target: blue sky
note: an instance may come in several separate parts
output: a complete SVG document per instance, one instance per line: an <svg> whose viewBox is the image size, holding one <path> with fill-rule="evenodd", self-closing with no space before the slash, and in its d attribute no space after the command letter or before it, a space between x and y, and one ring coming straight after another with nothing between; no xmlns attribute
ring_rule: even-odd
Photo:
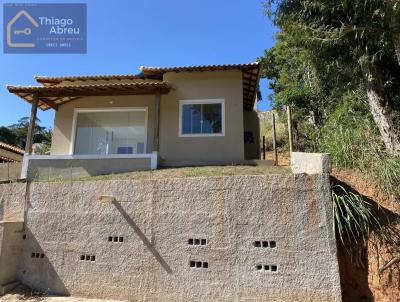
<svg viewBox="0 0 400 302"><path fill-rule="evenodd" d="M157 66L169 66L238 63L254 62L257 57L263 55L264 50L274 45L273 36L276 30L268 19L263 15L262 0L204 0L200 1L184 0L126 0L110 1L90 0L84 1L74 0L70 3L87 3L88 16L87 33L87 54L4 54L1 46L0 63L0 125L8 125L16 122L20 117L30 115L30 105L7 91L6 84L35 85L34 75L52 76L106 74L127 74L138 73L140 65ZM55 111L49 110L45 112L39 110L38 115L44 126L52 126ZM259 109L264 110L269 108L267 97L270 93L266 87L266 81L262 80L261 87L264 101L259 103ZM36 3L68 3L68 1L19 1L17 3L29 2ZM11 1L1 1L0 15L3 19L3 3ZM0 28L0 36L3 37L3 28Z"/></svg>

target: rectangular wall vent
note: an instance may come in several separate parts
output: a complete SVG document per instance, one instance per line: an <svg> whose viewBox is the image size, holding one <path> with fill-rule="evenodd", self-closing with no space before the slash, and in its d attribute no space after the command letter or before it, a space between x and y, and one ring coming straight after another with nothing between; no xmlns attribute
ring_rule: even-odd
<svg viewBox="0 0 400 302"><path fill-rule="evenodd" d="M254 247L271 248L276 248L277 246L276 241L254 241L253 244Z"/></svg>
<svg viewBox="0 0 400 302"><path fill-rule="evenodd" d="M188 241L188 245L193 245L197 246L201 245L203 246L207 245L207 239L203 238L189 238Z"/></svg>
<svg viewBox="0 0 400 302"><path fill-rule="evenodd" d="M88 255L84 254L86 255L81 255L80 258L81 261L90 261L94 262L96 259L95 260L95 255Z"/></svg>
<svg viewBox="0 0 400 302"><path fill-rule="evenodd" d="M32 252L31 254L31 258L44 258L45 256L45 254L41 253Z"/></svg>
<svg viewBox="0 0 400 302"><path fill-rule="evenodd" d="M209 266L208 262L196 261L190 261L189 264L190 267L193 268L209 268Z"/></svg>
<svg viewBox="0 0 400 302"><path fill-rule="evenodd" d="M124 237L122 236L109 236L108 239L109 242L124 242Z"/></svg>
<svg viewBox="0 0 400 302"><path fill-rule="evenodd" d="M274 273L278 271L278 266L274 264L273 265L263 264L257 264L255 268L256 268L257 272L258 271L273 272Z"/></svg>

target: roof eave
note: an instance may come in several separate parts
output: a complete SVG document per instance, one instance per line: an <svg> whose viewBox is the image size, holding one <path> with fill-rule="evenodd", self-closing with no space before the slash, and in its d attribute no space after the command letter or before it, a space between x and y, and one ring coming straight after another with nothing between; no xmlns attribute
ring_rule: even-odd
<svg viewBox="0 0 400 302"><path fill-rule="evenodd" d="M57 110L58 106L81 97L88 96L106 96L129 95L163 94L167 94L173 88L166 82L139 82L137 83L118 83L100 84L78 85L46 86L7 86L8 91L23 99L29 103L32 103L34 93L39 95L39 109L46 110L51 108Z"/></svg>

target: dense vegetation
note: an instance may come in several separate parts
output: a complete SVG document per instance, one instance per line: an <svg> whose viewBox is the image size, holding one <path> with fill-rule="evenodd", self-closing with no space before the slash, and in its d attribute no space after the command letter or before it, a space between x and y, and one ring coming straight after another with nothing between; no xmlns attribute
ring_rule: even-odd
<svg viewBox="0 0 400 302"><path fill-rule="evenodd" d="M29 117L24 117L19 119L17 123L7 126L0 126L0 142L4 142L18 147L24 150L29 123ZM37 118L36 123L34 138L35 147L34 149L35 153L43 154L48 153L50 147L52 131L40 125L40 120Z"/></svg>
<svg viewBox="0 0 400 302"><path fill-rule="evenodd" d="M335 166L361 170L377 180L384 190L391 194L398 194L400 184L400 0L268 0L265 4L265 11L279 29L274 47L265 51L265 57L260 58L263 64L263 76L269 79L269 84L274 93L271 98L275 110L282 112L286 104L293 107L295 149L301 151L318 151L331 153Z"/></svg>

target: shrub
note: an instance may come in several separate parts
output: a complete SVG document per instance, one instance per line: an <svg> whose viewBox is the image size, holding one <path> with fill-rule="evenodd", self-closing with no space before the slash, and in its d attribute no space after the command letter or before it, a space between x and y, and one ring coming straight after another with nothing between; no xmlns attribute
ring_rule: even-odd
<svg viewBox="0 0 400 302"><path fill-rule="evenodd" d="M375 179L383 190L390 194L400 194L400 157L389 154L385 152L379 137L377 130L370 114L365 94L360 89L346 94L343 98L341 103L329 117L322 131L323 135L320 144L320 150L331 154L333 165L337 167L357 169Z"/></svg>
<svg viewBox="0 0 400 302"><path fill-rule="evenodd" d="M379 220L374 215L371 205L358 194L350 191L339 185L334 185L332 188L333 210L334 220L334 225L336 232L344 246L349 249L357 245L361 240L365 245L368 241L369 235L373 229L380 228Z"/></svg>

